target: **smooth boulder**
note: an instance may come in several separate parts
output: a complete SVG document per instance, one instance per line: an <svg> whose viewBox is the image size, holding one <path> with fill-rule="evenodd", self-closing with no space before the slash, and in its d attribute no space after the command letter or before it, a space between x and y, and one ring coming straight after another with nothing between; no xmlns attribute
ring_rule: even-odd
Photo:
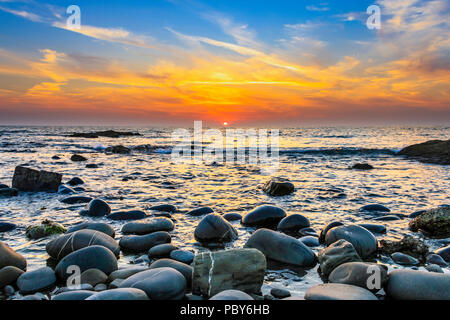
<svg viewBox="0 0 450 320"><path fill-rule="evenodd" d="M190 288L191 287L193 272L193 267L184 263L170 259L167 259L163 258L165 259L160 259L152 263L149 268L152 269L167 267L172 268L180 272L185 278L187 283L187 287Z"/></svg>
<svg viewBox="0 0 450 320"><path fill-rule="evenodd" d="M13 266L7 266L0 269L0 288L4 288L5 286L10 285L16 283L17 278L25 272L23 270Z"/></svg>
<svg viewBox="0 0 450 320"><path fill-rule="evenodd" d="M108 203L101 199L94 199L88 204L87 209L87 215L93 217L99 217L103 216L108 215L111 213L111 208Z"/></svg>
<svg viewBox="0 0 450 320"><path fill-rule="evenodd" d="M242 224L247 226L262 227L269 227L276 226L282 219L286 217L286 212L282 209L278 207L270 205L264 205L256 208L245 215L242 219Z"/></svg>
<svg viewBox="0 0 450 320"><path fill-rule="evenodd" d="M208 207L202 207L200 208L194 209L188 212L187 211L187 215L194 216L200 216L212 213L215 211L212 208Z"/></svg>
<svg viewBox="0 0 450 320"><path fill-rule="evenodd" d="M0 269L5 267L8 266L13 266L25 271L27 267L27 262L25 258L20 254L16 252L12 249L5 243L1 241L0 242Z"/></svg>
<svg viewBox="0 0 450 320"><path fill-rule="evenodd" d="M132 210L130 211L120 211L112 213L107 216L108 219L119 221L126 220L138 220L143 219L147 217L147 215L144 211L138 210Z"/></svg>
<svg viewBox="0 0 450 320"><path fill-rule="evenodd" d="M237 238L237 232L234 228L230 223L220 216L216 214L209 214L203 218L197 226L194 232L194 236L196 240L204 244L215 243L220 243L229 242Z"/></svg>
<svg viewBox="0 0 450 320"><path fill-rule="evenodd" d="M367 290L360 287L346 284L330 283L312 286L306 293L305 296L305 300L378 300L376 296L371 292Z"/></svg>
<svg viewBox="0 0 450 320"><path fill-rule="evenodd" d="M122 237L119 243L120 248L125 251L130 252L147 252L153 247L157 245L171 242L171 238L170 234L164 231L159 231L147 235L137 236L139 235L126 236Z"/></svg>
<svg viewBox="0 0 450 320"><path fill-rule="evenodd" d="M343 239L341 239L333 243L327 247L321 250L318 255L318 259L320 266L321 271L323 275L327 276L338 266L348 262L358 262L362 260L351 243Z"/></svg>
<svg viewBox="0 0 450 320"><path fill-rule="evenodd" d="M354 262L347 262L336 267L329 275L328 280L331 283L338 283L358 286L373 292L376 292L385 287L388 280L387 267L383 265L379 265L374 263Z"/></svg>
<svg viewBox="0 0 450 320"><path fill-rule="evenodd" d="M292 233L297 232L302 229L305 228L310 227L310 223L309 219L299 214L292 214L282 219L279 223L277 227L278 230L287 233Z"/></svg>
<svg viewBox="0 0 450 320"><path fill-rule="evenodd" d="M55 272L49 267L45 267L31 271L26 272L19 276L17 280L17 286L22 294L30 294L41 291L50 290L55 286L56 280Z"/></svg>
<svg viewBox="0 0 450 320"><path fill-rule="evenodd" d="M272 178L264 184L263 189L264 192L272 196L285 196L290 194L294 192L295 191L295 187L293 183L291 183L288 179L280 178Z"/></svg>
<svg viewBox="0 0 450 320"><path fill-rule="evenodd" d="M125 224L122 228L122 234L129 234L144 235L159 231L171 231L174 229L174 225L173 221L167 218L163 217L159 217L153 218L143 221L137 222L130 222Z"/></svg>
<svg viewBox="0 0 450 320"><path fill-rule="evenodd" d="M347 225L345 226L339 226L328 231L325 237L325 243L327 246L339 240L343 239L351 243L354 247L362 259L370 258L376 253L378 245L376 237L372 233L366 229L360 226L356 225Z"/></svg>
<svg viewBox="0 0 450 320"><path fill-rule="evenodd" d="M116 300L149 300L147 294L142 290L134 288L118 288L116 289L106 290L89 296L86 300L105 300L109 301Z"/></svg>
<svg viewBox="0 0 450 320"><path fill-rule="evenodd" d="M251 296L244 292L237 290L225 290L215 295L208 300L210 300L215 301L213 300L219 301L223 300L228 301L249 301L254 300Z"/></svg>
<svg viewBox="0 0 450 320"><path fill-rule="evenodd" d="M115 237L115 232L114 228L109 225L105 223L95 222L83 222L72 227L67 230L66 233L67 234L82 230L92 230L101 232L113 238Z"/></svg>

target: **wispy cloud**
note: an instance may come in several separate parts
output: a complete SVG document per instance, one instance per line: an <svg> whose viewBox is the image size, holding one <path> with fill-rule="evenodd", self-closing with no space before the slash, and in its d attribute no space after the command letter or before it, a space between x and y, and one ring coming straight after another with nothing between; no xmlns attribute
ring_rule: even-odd
<svg viewBox="0 0 450 320"><path fill-rule="evenodd" d="M21 17L34 22L42 22L42 18L36 14L23 10L15 10L3 7L4 6L0 6L0 10L1 10L5 12L13 14L13 15ZM0 1L3 2L8 2L6 1Z"/></svg>

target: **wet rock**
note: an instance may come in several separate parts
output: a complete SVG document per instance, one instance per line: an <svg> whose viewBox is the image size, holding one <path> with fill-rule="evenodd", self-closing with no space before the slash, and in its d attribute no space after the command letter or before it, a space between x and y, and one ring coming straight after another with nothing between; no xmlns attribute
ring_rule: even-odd
<svg viewBox="0 0 450 320"><path fill-rule="evenodd" d="M426 262L429 264L435 264L439 266L446 267L447 265L446 261L439 255L437 254L428 254L426 258Z"/></svg>
<svg viewBox="0 0 450 320"><path fill-rule="evenodd" d="M26 231L26 235L29 239L33 239L34 240L42 238L53 235L65 233L66 229L62 224L49 220L50 219L46 219L42 221L40 225L27 226Z"/></svg>
<svg viewBox="0 0 450 320"><path fill-rule="evenodd" d="M359 226L360 226L367 229L368 230L375 233L386 233L386 228L384 225L376 224L359 224Z"/></svg>
<svg viewBox="0 0 450 320"><path fill-rule="evenodd" d="M424 213L428 210L418 210L420 211L416 211L410 214L408 217L412 219L417 217L423 213Z"/></svg>
<svg viewBox="0 0 450 320"><path fill-rule="evenodd" d="M177 206L166 204L162 204L164 205L158 205L150 207L149 210L154 211L158 211L165 212L174 213L178 211L176 207Z"/></svg>
<svg viewBox="0 0 450 320"><path fill-rule="evenodd" d="M83 156L78 154L75 154L71 156L71 160L75 162L81 162L89 160L87 158Z"/></svg>
<svg viewBox="0 0 450 320"><path fill-rule="evenodd" d="M149 300L146 293L142 290L134 288L119 288L117 289L113 289L100 292L90 296L85 300L106 300L110 301L114 300L118 300L122 301L127 300Z"/></svg>
<svg viewBox="0 0 450 320"><path fill-rule="evenodd" d="M354 164L351 168L351 169L362 170L371 170L375 168L371 165L367 163L358 163Z"/></svg>
<svg viewBox="0 0 450 320"><path fill-rule="evenodd" d="M94 163L90 164L88 164L87 163L86 168L91 169L95 169L100 167L96 164Z"/></svg>
<svg viewBox="0 0 450 320"><path fill-rule="evenodd" d="M210 297L222 291L231 289L238 290L250 293L260 294L266 269L266 260L263 254L259 251L255 249L232 249L215 252L204 252L197 255L194 260L193 287L193 293Z"/></svg>
<svg viewBox="0 0 450 320"><path fill-rule="evenodd" d="M328 281L331 283L339 283L357 286L374 292L374 293L385 287L388 280L387 267L375 263L353 262L349 262L340 265L333 270L328 277Z"/></svg>
<svg viewBox="0 0 450 320"><path fill-rule="evenodd" d="M315 237L317 238L318 236L316 232L313 228L307 227L308 228L303 228L299 230L298 234L301 236L310 236Z"/></svg>
<svg viewBox="0 0 450 320"><path fill-rule="evenodd" d="M86 183L80 178L78 177L73 177L72 179L68 181L68 184L72 186L76 186L81 185Z"/></svg>
<svg viewBox="0 0 450 320"><path fill-rule="evenodd" d="M291 296L291 295L290 291L285 289L279 288L272 288L270 292L271 295L276 298L281 299L287 298Z"/></svg>
<svg viewBox="0 0 450 320"><path fill-rule="evenodd" d="M335 221L334 222L328 223L321 231L318 239L320 244L324 244L325 242L325 237L328 231L333 228L336 227L345 225L341 222Z"/></svg>
<svg viewBox="0 0 450 320"><path fill-rule="evenodd" d="M161 259L154 262L150 265L150 269L154 269L166 267L172 268L180 272L185 277L187 285L187 288L191 288L192 279L193 273L193 269L191 266L181 262L170 259Z"/></svg>
<svg viewBox="0 0 450 320"><path fill-rule="evenodd" d="M52 300L61 301L71 301L84 300L96 293L95 292L86 290L75 290L77 291L64 292L56 295L52 297Z"/></svg>
<svg viewBox="0 0 450 320"><path fill-rule="evenodd" d="M121 211L115 212L107 216L108 219L119 221L122 220L136 220L143 219L147 217L147 215L144 211L138 210L132 210L130 211Z"/></svg>
<svg viewBox="0 0 450 320"><path fill-rule="evenodd" d="M360 211L377 212L390 212L390 209L382 205L378 204L373 204L371 205L367 205L360 208Z"/></svg>
<svg viewBox="0 0 450 320"><path fill-rule="evenodd" d="M444 272L440 266L436 264L430 264L425 267L429 272L431 272L444 273Z"/></svg>
<svg viewBox="0 0 450 320"><path fill-rule="evenodd" d="M282 209L278 207L269 205L264 205L259 207L258 207L246 214L242 219L242 223L247 226L264 227L269 227L276 226L282 219L286 217L286 212Z"/></svg>
<svg viewBox="0 0 450 320"><path fill-rule="evenodd" d="M141 264L146 265L150 264L150 260L148 256L146 255L141 255L141 256L131 261L131 264Z"/></svg>
<svg viewBox="0 0 450 320"><path fill-rule="evenodd" d="M86 283L91 285L94 287L98 284L107 282L108 277L105 273L98 269L93 268L85 271L81 274L81 283Z"/></svg>
<svg viewBox="0 0 450 320"><path fill-rule="evenodd" d="M19 276L17 280L17 285L21 293L26 294L30 294L42 291L50 290L55 286L56 280L55 272L49 267L45 267L32 271L26 272Z"/></svg>
<svg viewBox="0 0 450 320"><path fill-rule="evenodd" d="M23 297L23 298L17 300L35 301L39 301L46 300L43 297L36 294L32 295L28 295Z"/></svg>
<svg viewBox="0 0 450 320"><path fill-rule="evenodd" d="M58 189L57 193L60 194L66 195L69 194L73 194L77 192L73 189L69 187L64 185L60 185L58 188Z"/></svg>
<svg viewBox="0 0 450 320"><path fill-rule="evenodd" d="M444 274L432 272L417 271L413 270L403 269L392 271L389 275L389 280L385 290L387 295L391 298L397 300L450 300L450 274Z"/></svg>
<svg viewBox="0 0 450 320"><path fill-rule="evenodd" d="M108 289L115 289L119 288L121 284L124 280L125 279L116 279L110 283L108 287ZM147 269L148 271L148 268Z"/></svg>
<svg viewBox="0 0 450 320"><path fill-rule="evenodd" d="M244 292L237 290L225 290L215 295L208 300L217 300L236 301L247 301L254 300L252 297Z"/></svg>
<svg viewBox="0 0 450 320"><path fill-rule="evenodd" d="M75 251L91 246L102 246L109 249L114 255L118 256L120 252L119 246L115 240L104 233L94 230L84 229L86 230L81 230L68 234L63 235L47 243L46 248L47 253L54 259L59 260Z"/></svg>
<svg viewBox="0 0 450 320"><path fill-rule="evenodd" d="M328 231L325 238L325 242L327 246L339 240L343 239L351 243L358 253L359 256L363 259L369 258L375 254L377 250L377 240L373 234L369 231L361 226L355 225L348 225L346 226L340 226L332 229Z"/></svg>
<svg viewBox="0 0 450 320"><path fill-rule="evenodd" d="M190 211L186 214L188 215L193 216L200 216L212 213L215 211L209 207L201 207L203 208L198 208Z"/></svg>
<svg viewBox="0 0 450 320"><path fill-rule="evenodd" d="M401 150L398 154L410 158L415 159L422 162L440 164L446 165L450 164L450 140L445 141L439 140L432 140L426 142L409 146Z"/></svg>
<svg viewBox="0 0 450 320"><path fill-rule="evenodd" d="M148 270L150 268L143 266L130 266L132 267L128 267L117 270L111 273L108 278L108 282L111 282L117 279L125 279L132 275L133 275L140 272Z"/></svg>
<svg viewBox="0 0 450 320"><path fill-rule="evenodd" d="M435 251L435 253L441 256L446 262L450 263L450 246L446 246L446 247L441 248Z"/></svg>
<svg viewBox="0 0 450 320"><path fill-rule="evenodd" d="M15 229L16 227L16 225L12 223L2 222L0 222L0 232L7 232Z"/></svg>
<svg viewBox="0 0 450 320"><path fill-rule="evenodd" d="M109 225L105 223L88 222L84 222L76 225L68 229L66 233L67 234L82 230L92 230L101 232L113 238L115 237L115 230Z"/></svg>
<svg viewBox="0 0 450 320"><path fill-rule="evenodd" d="M93 245L75 251L64 257L56 266L55 272L59 279L66 280L71 274L69 267L75 265L79 267L81 272L94 268L98 269L108 275L117 269L117 259L112 251L102 246L97 245Z"/></svg>
<svg viewBox="0 0 450 320"><path fill-rule="evenodd" d="M334 242L327 247L321 250L318 255L318 259L320 266L321 271L324 276L328 276L334 269L341 265L345 263L352 262L360 262L361 259L353 245L349 242L343 239L341 239Z"/></svg>
<svg viewBox="0 0 450 320"><path fill-rule="evenodd" d="M88 204L87 211L87 215L93 217L98 217L108 215L111 213L111 208L108 203L103 200L99 199L94 199Z"/></svg>
<svg viewBox="0 0 450 320"><path fill-rule="evenodd" d="M87 203L88 203L93 200L92 199L91 197L83 196L69 196L71 197L67 197L60 200L62 203L69 204Z"/></svg>
<svg viewBox="0 0 450 320"><path fill-rule="evenodd" d="M0 197L13 197L18 196L19 192L18 189L14 188L1 188L0 191Z"/></svg>
<svg viewBox="0 0 450 320"><path fill-rule="evenodd" d="M158 231L147 235L140 236L136 235L130 236L126 236L122 237L119 243L120 248L125 251L130 252L147 252L153 247L157 245L171 242L171 236L166 232L162 231Z"/></svg>
<svg viewBox="0 0 450 320"><path fill-rule="evenodd" d="M0 184L0 189L10 188L9 187L9 186L5 184Z"/></svg>
<svg viewBox="0 0 450 320"><path fill-rule="evenodd" d="M27 263L25 258L21 255L13 250L5 243L1 241L0 242L0 269L5 267L8 266L13 266L25 271L27 266Z"/></svg>
<svg viewBox="0 0 450 320"><path fill-rule="evenodd" d="M8 285L4 287L3 290L5 294L5 295L9 297L14 295L15 293L15 288L10 285Z"/></svg>
<svg viewBox="0 0 450 320"><path fill-rule="evenodd" d="M166 244L161 244L153 247L148 251L149 258L155 259L164 258L170 257L171 252L178 249L179 248L169 243L164 243Z"/></svg>
<svg viewBox="0 0 450 320"><path fill-rule="evenodd" d="M161 268L153 269L135 274L122 282L120 286L122 288L135 288L143 290L151 300L180 300L184 298L186 290L186 279L180 272L172 268L163 267Z"/></svg>
<svg viewBox="0 0 450 320"><path fill-rule="evenodd" d="M95 138L102 137L115 138L124 137L137 136L141 136L141 134L133 132L120 132L112 130L107 130L105 131L101 131L86 133L73 133L69 135L70 137L87 138Z"/></svg>
<svg viewBox="0 0 450 320"><path fill-rule="evenodd" d="M410 229L414 231L420 230L432 236L443 238L450 237L450 207L439 207L434 209L428 210L412 220L409 225Z"/></svg>
<svg viewBox="0 0 450 320"><path fill-rule="evenodd" d="M158 217L156 218L152 218L144 221L136 222L130 222L126 224L122 227L122 234L132 234L143 235L159 231L172 231L174 228L174 223L170 219L163 217Z"/></svg>
<svg viewBox="0 0 450 320"><path fill-rule="evenodd" d="M403 265L418 265L419 263L419 261L415 258L403 253L399 252L396 252L392 254L391 257L395 263Z"/></svg>
<svg viewBox="0 0 450 320"><path fill-rule="evenodd" d="M312 266L315 264L316 260L315 254L306 246L300 241L290 236L267 229L260 229L253 233L245 245L245 248L254 248L260 250L267 258L284 263L306 267Z"/></svg>
<svg viewBox="0 0 450 320"><path fill-rule="evenodd" d="M12 266L7 266L0 269L0 288L2 288L6 286L11 284L15 284L17 279L20 275L24 273L24 271L16 267Z"/></svg>
<svg viewBox="0 0 450 320"><path fill-rule="evenodd" d="M107 153L118 154L129 154L131 153L131 149L122 145L118 145L116 146L112 146L105 149L106 154Z"/></svg>
<svg viewBox="0 0 450 320"><path fill-rule="evenodd" d="M306 292L305 297L306 300L378 300L375 295L371 292L367 290L360 287L346 284L330 283L317 285L312 287Z"/></svg>
<svg viewBox="0 0 450 320"><path fill-rule="evenodd" d="M395 215L385 215L387 216L377 217L372 220L377 221L394 221L401 220L401 218Z"/></svg>
<svg viewBox="0 0 450 320"><path fill-rule="evenodd" d="M239 214L235 213L228 213L223 215L223 218L228 221L240 221L242 218L243 217Z"/></svg>
<svg viewBox="0 0 450 320"><path fill-rule="evenodd" d="M411 236L407 235L402 240L398 241L384 240L380 240L380 252L390 255L396 252L401 252L414 257L422 261L425 261L425 258L428 252L429 248L424 242Z"/></svg>
<svg viewBox="0 0 450 320"><path fill-rule="evenodd" d="M191 264L193 261L195 256L194 253L191 252L186 250L173 250L170 254L170 258L177 261L187 264Z"/></svg>
<svg viewBox="0 0 450 320"><path fill-rule="evenodd" d="M278 230L282 232L289 233L295 233L304 228L310 227L310 223L308 219L302 215L298 214L292 214L282 219L279 223L277 227Z"/></svg>
<svg viewBox="0 0 450 320"><path fill-rule="evenodd" d="M12 181L12 188L22 191L45 191L56 192L61 183L62 175L57 173L42 170L40 171L25 167L21 166L16 166L14 174Z"/></svg>
<svg viewBox="0 0 450 320"><path fill-rule="evenodd" d="M231 224L220 216L216 214L209 214L203 218L197 226L194 232L194 236L196 240L204 244L213 243L223 243L232 241L237 238L237 232Z"/></svg>
<svg viewBox="0 0 450 320"><path fill-rule="evenodd" d="M103 283L101 283L97 284L94 288L94 291L99 292L100 292L104 291L108 289L108 286L107 285Z"/></svg>
<svg viewBox="0 0 450 320"><path fill-rule="evenodd" d="M272 196L283 196L288 195L294 192L295 188L293 184L287 179L279 178L272 178L268 181L267 181L263 187L263 191Z"/></svg>
<svg viewBox="0 0 450 320"><path fill-rule="evenodd" d="M317 238L312 236L304 236L299 239L299 240L305 244L306 246L311 247L316 247L320 245L320 244Z"/></svg>

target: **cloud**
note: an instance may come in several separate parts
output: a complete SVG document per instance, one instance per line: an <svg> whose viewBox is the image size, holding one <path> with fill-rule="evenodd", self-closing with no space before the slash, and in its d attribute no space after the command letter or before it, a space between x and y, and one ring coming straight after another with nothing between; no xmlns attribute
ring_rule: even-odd
<svg viewBox="0 0 450 320"><path fill-rule="evenodd" d="M23 10L15 10L7 8L0 6L0 10L4 11L5 12L10 13L16 16L18 16L31 21L36 22L41 22L42 20L42 18L36 14ZM3 1L1 2L5 2L7 1Z"/></svg>
<svg viewBox="0 0 450 320"><path fill-rule="evenodd" d="M320 6L312 5L305 6L307 7L305 8L309 11L315 11L320 12L329 11L330 9L331 8L324 6L327 4L324 4Z"/></svg>

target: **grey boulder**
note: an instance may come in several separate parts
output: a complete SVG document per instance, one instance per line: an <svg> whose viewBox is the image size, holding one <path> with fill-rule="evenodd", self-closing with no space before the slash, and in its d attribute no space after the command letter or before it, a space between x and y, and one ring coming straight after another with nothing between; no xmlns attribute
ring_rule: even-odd
<svg viewBox="0 0 450 320"><path fill-rule="evenodd" d="M337 241L342 239L347 241L351 243L358 253L361 258L364 259L372 257L376 253L378 245L377 239L371 232L364 228L360 226L356 225L348 225L344 226L340 226L333 228L327 232L325 238L325 242L327 246Z"/></svg>

